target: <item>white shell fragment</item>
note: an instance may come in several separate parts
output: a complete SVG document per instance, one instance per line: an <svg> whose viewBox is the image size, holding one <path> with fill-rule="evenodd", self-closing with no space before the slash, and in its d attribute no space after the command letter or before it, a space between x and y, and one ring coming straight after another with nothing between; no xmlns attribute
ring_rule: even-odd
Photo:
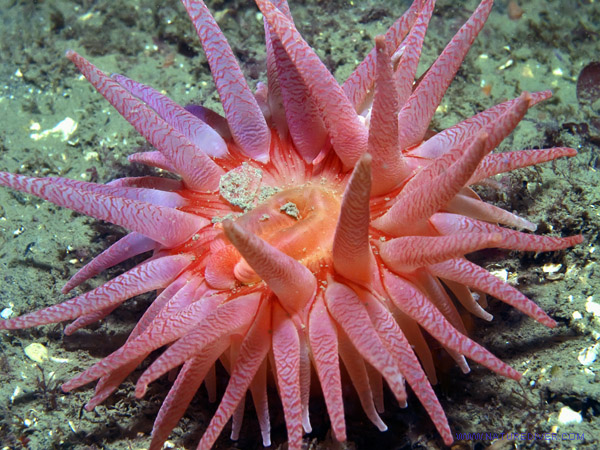
<svg viewBox="0 0 600 450"><path fill-rule="evenodd" d="M24 352L27 357L31 360L41 365L44 361L48 360L49 356L47 348L43 345L39 343L33 343L24 348Z"/></svg>

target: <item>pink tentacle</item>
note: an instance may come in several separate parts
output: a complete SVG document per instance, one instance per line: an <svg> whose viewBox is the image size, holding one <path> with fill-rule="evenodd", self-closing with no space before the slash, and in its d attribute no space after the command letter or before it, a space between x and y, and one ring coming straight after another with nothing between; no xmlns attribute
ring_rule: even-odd
<svg viewBox="0 0 600 450"><path fill-rule="evenodd" d="M441 278L446 278L479 290L487 293L510 305L544 325L554 329L556 322L551 318L536 304L516 289L488 272L484 269L462 258L447 261L439 264L433 265L428 268L432 273Z"/></svg>
<svg viewBox="0 0 600 450"><path fill-rule="evenodd" d="M360 354L354 347L341 328L337 333L339 342L338 348L340 356L349 375L352 383L358 395L362 407L369 420L381 431L387 431L387 427L380 417L374 403L373 394L370 383L370 378L367 372L363 358Z"/></svg>
<svg viewBox="0 0 600 450"><path fill-rule="evenodd" d="M131 163L137 163L165 170L174 173L178 173L178 170L164 154L159 151L147 151L145 152L139 152L132 154L128 156L128 161Z"/></svg>
<svg viewBox="0 0 600 450"><path fill-rule="evenodd" d="M458 194L475 170L482 159L488 151L485 144L488 137L486 133L480 133L458 160L444 172L429 181L424 180L406 193L401 192L395 203L384 215L373 221L373 225L377 228L393 235L405 234L413 231L434 213L441 209L454 197Z"/></svg>
<svg viewBox="0 0 600 450"><path fill-rule="evenodd" d="M196 190L217 189L220 178L224 172L210 157L196 148L186 137L163 120L157 113L134 96L117 82L102 72L84 58L73 51L69 50L66 55L78 68L88 80L117 110L121 115L129 121L140 134L146 138L151 145L162 152L173 165L189 187Z"/></svg>
<svg viewBox="0 0 600 450"><path fill-rule="evenodd" d="M165 287L193 261L191 255L182 254L180 255L166 256L143 263L109 281L103 285L91 291L59 304L51 306L41 310L8 320L0 321L0 329L19 329L54 323L76 318L96 311L111 307L137 295Z"/></svg>
<svg viewBox="0 0 600 450"><path fill-rule="evenodd" d="M397 276L385 271L384 276L384 285L395 306L415 320L436 339L441 343L459 354L464 355L483 365L493 371L503 376L517 380L521 379L522 375L493 355L483 347L457 331L418 289L413 286L408 282Z"/></svg>
<svg viewBox="0 0 600 450"><path fill-rule="evenodd" d="M494 205L489 204L471 196L458 194L447 204L444 210L450 213L455 213L472 218L494 223L499 223L508 226L520 229L524 229L530 231L535 231L537 226L528 220Z"/></svg>
<svg viewBox="0 0 600 450"><path fill-rule="evenodd" d="M316 280L310 270L296 260L270 245L255 235L246 231L238 225L228 220L223 223L226 236L230 240L247 262L265 282L277 297L281 303L292 316L300 315L300 319L304 324L308 306L315 294L316 288Z"/></svg>
<svg viewBox="0 0 600 450"><path fill-rule="evenodd" d="M436 158L440 156L451 148L457 143L466 142L473 138L476 134L503 114L514 105L517 99L513 99L494 106L438 133L415 149L411 151L411 154L428 158ZM542 101L551 97L551 91L531 92L530 107Z"/></svg>
<svg viewBox="0 0 600 450"><path fill-rule="evenodd" d="M152 432L152 440L148 450L161 450L170 433L184 414L209 370L213 367L216 361L229 345L229 339L222 339L208 346L203 353L191 359L184 364L169 392L162 404L157 416L154 422Z"/></svg>
<svg viewBox="0 0 600 450"><path fill-rule="evenodd" d="M271 133L260 109L244 78L243 74L225 37L202 0L182 0L200 39L210 66L214 81L234 140L246 155L264 163L269 160L269 153Z"/></svg>
<svg viewBox="0 0 600 450"><path fill-rule="evenodd" d="M397 98L400 105L404 105L407 100L413 92L415 76L417 69L425 36L435 5L435 0L427 0L424 5L403 45L404 49L396 70L396 81L398 92Z"/></svg>
<svg viewBox="0 0 600 450"><path fill-rule="evenodd" d="M401 126L399 134L400 147L404 149L421 142L426 132L435 111L473 42L485 23L493 4L493 0L483 0L468 20L455 35L421 81L402 109L399 115L399 122Z"/></svg>
<svg viewBox="0 0 600 450"><path fill-rule="evenodd" d="M376 36L376 56L377 74L374 98L369 129L368 146L368 151L373 157L373 168L377 176L373 178L372 195L378 195L388 192L403 181L411 174L400 151L398 143L398 122L397 117L400 105L392 68L392 64L384 36Z"/></svg>
<svg viewBox="0 0 600 450"><path fill-rule="evenodd" d="M318 296L311 310L308 329L309 333L309 340L313 355L315 368L318 376L335 437L340 442L346 441L346 429L344 417L344 409L338 351L338 340L335 326L325 306L322 296Z"/></svg>
<svg viewBox="0 0 600 450"><path fill-rule="evenodd" d="M290 449L300 450L302 445L302 406L300 388L300 343L298 333L294 324L285 311L277 302L273 304L273 335L272 342L279 394L283 407L288 438L288 445Z"/></svg>
<svg viewBox="0 0 600 450"><path fill-rule="evenodd" d="M146 393L147 385L172 369L180 365L188 359L202 352L205 347L219 339L224 339L233 334L244 334L251 323L260 302L260 293L253 293L229 301L221 305L212 313L199 323L190 331L176 342L151 364L137 381L136 388L136 395L139 399Z"/></svg>
<svg viewBox="0 0 600 450"><path fill-rule="evenodd" d="M176 103L165 95L148 86L130 79L120 74L113 74L112 77L114 79L131 93L143 101L151 107L171 126L187 137L189 141L195 145L200 150L212 157L223 157L227 155L227 145L221 136L214 130L204 122L181 106Z"/></svg>
<svg viewBox="0 0 600 450"><path fill-rule="evenodd" d="M380 255L386 266L398 273L409 273L418 268L441 262L451 258L459 257L472 252L486 248L497 247L503 238L501 233L461 233L447 236L432 237L428 236L406 236L379 243Z"/></svg>
<svg viewBox="0 0 600 450"><path fill-rule="evenodd" d="M486 156L467 184L469 185L477 183L485 179L498 174L512 171L521 168L539 164L559 158L564 157L572 157L578 154L575 149L564 147L555 147L555 148L523 150L492 154Z"/></svg>
<svg viewBox="0 0 600 450"><path fill-rule="evenodd" d="M103 271L120 263L128 259L156 248L156 243L149 238L138 233L133 232L125 236L100 254L82 268L66 283L61 291L64 295L85 281L97 275Z"/></svg>
<svg viewBox="0 0 600 450"><path fill-rule="evenodd" d="M367 148L367 130L358 118L354 109L335 79L319 59L317 55L303 39L290 20L272 4L266 0L256 0L258 6L274 32L278 37L293 63L302 77L320 111L330 136L333 147L345 166L352 168Z"/></svg>
<svg viewBox="0 0 600 450"><path fill-rule="evenodd" d="M241 399L245 394L268 353L271 347L272 332L271 317L271 309L272 301L264 301L252 326L242 344L238 358L231 374L229 382L220 404L201 440L197 448L199 450L209 450L212 446L225 425L235 410Z"/></svg>
<svg viewBox="0 0 600 450"><path fill-rule="evenodd" d="M376 75L376 50L374 47L361 63L357 67L344 83L342 87L345 94L358 113L362 113L366 99L372 88ZM385 37L388 48L393 52L397 49L416 20L419 11L422 7L423 0L414 0L410 8L385 32Z"/></svg>
<svg viewBox="0 0 600 450"><path fill-rule="evenodd" d="M502 240L498 245L498 247L512 250L541 252L562 250L580 244L584 238L580 235L566 237L542 236L530 234L508 229L492 224L456 214L444 213L433 214L429 222L434 226L437 231L445 235L450 235L460 233L500 233L502 236Z"/></svg>
<svg viewBox="0 0 600 450"><path fill-rule="evenodd" d="M377 369L386 380L390 388L396 397L400 405L406 405L406 394L403 373L397 360L387 349L378 335L362 303L354 291L348 287L329 279L325 297L328 309L335 320L345 332L362 357Z"/></svg>
<svg viewBox="0 0 600 450"><path fill-rule="evenodd" d="M435 425L446 445L450 445L453 440L446 416L420 364L404 334L388 310L373 297L367 294L364 298L368 300L364 303L369 314L381 339L402 366L404 376Z"/></svg>
<svg viewBox="0 0 600 450"><path fill-rule="evenodd" d="M206 219L170 208L151 204L146 202L115 197L68 186L48 179L29 177L4 172L0 172L0 185L8 187L37 196L56 204L101 220L105 220L144 235L168 247L173 247L185 241L210 222Z"/></svg>
<svg viewBox="0 0 600 450"><path fill-rule="evenodd" d="M370 217L369 204L371 188L371 156L365 153L357 164L347 185L343 196L340 214L336 227L333 244L333 262L335 270L341 275L359 283L369 283L375 264L369 241L369 231Z"/></svg>

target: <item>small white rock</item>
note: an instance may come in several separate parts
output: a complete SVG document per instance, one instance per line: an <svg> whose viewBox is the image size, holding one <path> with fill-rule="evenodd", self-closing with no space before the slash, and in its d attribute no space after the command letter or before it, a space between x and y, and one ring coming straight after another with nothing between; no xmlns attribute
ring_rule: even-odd
<svg viewBox="0 0 600 450"><path fill-rule="evenodd" d="M566 406L561 409L558 418L558 422L564 425L572 424L577 423L582 423L582 417L580 413L573 410Z"/></svg>
<svg viewBox="0 0 600 450"><path fill-rule="evenodd" d="M591 365L595 361L598 354L599 348L599 344L595 344L595 345L584 349L579 353L578 358L579 361L582 365L587 366Z"/></svg>

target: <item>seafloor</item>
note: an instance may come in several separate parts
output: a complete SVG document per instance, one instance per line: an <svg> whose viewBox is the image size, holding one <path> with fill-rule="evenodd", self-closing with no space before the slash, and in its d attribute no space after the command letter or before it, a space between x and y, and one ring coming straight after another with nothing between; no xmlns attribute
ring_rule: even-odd
<svg viewBox="0 0 600 450"><path fill-rule="evenodd" d="M523 15L511 21L506 0L499 0L433 121L437 131L525 90L553 89L554 98L535 107L499 150L570 145L580 151L577 157L518 171L500 179L501 191L480 190L484 197L537 223L541 233L584 234L585 243L567 251L535 255L496 251L474 255L488 269L506 270L512 283L541 305L560 325L549 330L493 299L488 309L496 316L491 324L474 319L474 338L526 375L520 384L499 377L475 365L468 376L451 366L441 367L437 392L454 433L473 433L468 439L456 439L455 449L564 448L600 448L600 361L595 359L600 333L600 300L598 274L599 185L600 108L580 104L576 97L576 79L584 66L599 58L600 4L597 0L519 0ZM75 48L107 72L120 72L164 91L180 103L203 103L214 107L217 100L204 55L181 4L176 0L95 1L91 0L0 0L0 170L43 176L59 176L104 182L119 176L145 173L143 167L129 165L125 157L146 142L94 91L64 56L65 49ZM130 300L103 323L65 338L62 324L0 334L0 449L146 449L152 424L169 381L156 382L142 401L134 400L131 379L103 405L88 413L81 408L93 391L89 387L65 396L58 385L118 347L151 297ZM4 188L0 192L0 309L11 308L20 314L64 299L59 290L71 274L123 233L120 229ZM305 0L291 4L298 27L340 81L344 79L386 27L408 7L409 0L329 1ZM338 446L332 439L318 394L311 405L314 432L306 437L309 448L396 449L443 447L440 439L417 400L410 396L408 409L402 410L389 398L384 419L390 430L381 434L363 417L349 388L347 405L348 443ZM265 77L262 24L251 1L208 1L252 84ZM475 7L476 1L439 0L424 49L423 71ZM215 409L202 392L171 437L170 448L192 449ZM239 442L230 442L226 429L216 448L261 448L254 412L249 408ZM273 413L274 448L285 448L285 425L276 406ZM36 365L23 351L31 342L45 345L51 357ZM581 422L563 423L565 408L578 412ZM95 286L119 270L113 270L85 286ZM493 433L506 439L493 441Z"/></svg>

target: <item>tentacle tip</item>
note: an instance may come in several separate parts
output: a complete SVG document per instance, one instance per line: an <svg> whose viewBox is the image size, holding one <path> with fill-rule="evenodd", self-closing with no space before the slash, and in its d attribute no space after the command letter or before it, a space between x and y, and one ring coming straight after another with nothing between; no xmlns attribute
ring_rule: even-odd
<svg viewBox="0 0 600 450"><path fill-rule="evenodd" d="M518 382L520 382L523 376L521 373L509 366L509 370L507 376L507 377L512 379Z"/></svg>
<svg viewBox="0 0 600 450"><path fill-rule="evenodd" d="M77 55L77 54L74 50L70 49L67 49L65 53L65 55L67 58L73 60L71 59Z"/></svg>
<svg viewBox="0 0 600 450"><path fill-rule="evenodd" d="M443 439L445 445L447 446L451 446L454 441L451 435L449 436L444 436Z"/></svg>
<svg viewBox="0 0 600 450"><path fill-rule="evenodd" d="M85 404L84 409L88 412L89 412L93 411L96 405L96 403L92 403L91 401Z"/></svg>
<svg viewBox="0 0 600 450"><path fill-rule="evenodd" d="M378 35L375 37L375 41L376 47L378 51L382 51L387 49L386 44L385 36L383 35Z"/></svg>
<svg viewBox="0 0 600 450"><path fill-rule="evenodd" d="M147 391L147 384L145 383L140 384L140 381L138 381L138 382L135 389L135 397L138 399L140 399L144 397Z"/></svg>
<svg viewBox="0 0 600 450"><path fill-rule="evenodd" d="M519 99L519 101L523 101L528 103L528 105L530 105L532 100L532 96L530 92L528 91L524 91L520 94Z"/></svg>
<svg viewBox="0 0 600 450"><path fill-rule="evenodd" d="M69 393L73 388L70 380L69 382L63 383L61 386L61 390L65 393Z"/></svg>
<svg viewBox="0 0 600 450"><path fill-rule="evenodd" d="M260 154L256 156L254 156L251 158L261 163L266 164L270 161L270 156L267 151L267 153Z"/></svg>

